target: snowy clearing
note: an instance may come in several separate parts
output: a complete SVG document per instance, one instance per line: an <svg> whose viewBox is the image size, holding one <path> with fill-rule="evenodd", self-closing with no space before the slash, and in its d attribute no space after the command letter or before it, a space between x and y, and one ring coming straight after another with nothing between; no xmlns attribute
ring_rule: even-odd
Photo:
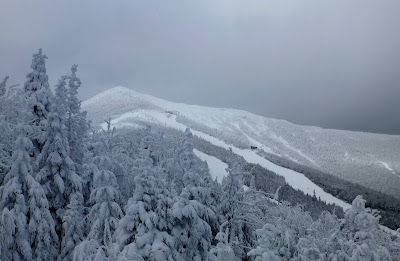
<svg viewBox="0 0 400 261"><path fill-rule="evenodd" d="M210 172L211 175L214 181L216 178L218 182L221 183L223 178L228 175L226 169L228 165L217 158L206 154L196 149L194 149L194 154L202 160L207 162Z"/></svg>
<svg viewBox="0 0 400 261"><path fill-rule="evenodd" d="M381 163L385 168L391 172L391 173L396 174L394 170L390 167L388 163L384 162L381 162Z"/></svg>

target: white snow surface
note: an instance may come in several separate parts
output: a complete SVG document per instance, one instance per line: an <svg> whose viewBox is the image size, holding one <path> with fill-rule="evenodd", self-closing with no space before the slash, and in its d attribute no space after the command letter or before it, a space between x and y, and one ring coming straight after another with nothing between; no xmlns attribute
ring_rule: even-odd
<svg viewBox="0 0 400 261"><path fill-rule="evenodd" d="M218 182L221 183L223 178L228 175L227 169L228 165L217 158L204 153L196 149L194 149L194 154L202 160L207 162L210 172L211 175L214 181L216 178Z"/></svg>
<svg viewBox="0 0 400 261"><path fill-rule="evenodd" d="M384 162L381 162L382 165L388 170L394 174L396 174L394 170L390 167L388 163Z"/></svg>

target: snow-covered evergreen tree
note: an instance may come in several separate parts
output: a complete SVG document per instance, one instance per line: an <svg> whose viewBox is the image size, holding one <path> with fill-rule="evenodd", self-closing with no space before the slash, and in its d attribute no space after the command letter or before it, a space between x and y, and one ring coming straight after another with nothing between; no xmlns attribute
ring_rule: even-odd
<svg viewBox="0 0 400 261"><path fill-rule="evenodd" d="M195 157L196 157L193 152L194 147L193 142L193 136L189 128L186 128L184 135L185 135L182 145L182 151L180 157L182 163L183 169L188 170L194 167L195 167Z"/></svg>
<svg viewBox="0 0 400 261"><path fill-rule="evenodd" d="M210 174L200 167L199 168L198 160L193 152L193 146L192 135L189 129L186 129L181 148L178 155L180 167L182 171L175 173L172 183L172 192L175 196L172 212L174 226L172 230L172 234L176 239L176 246L178 252L184 260L207 260L212 240L212 230L218 230L219 221L215 212L215 199L212 198L211 187L211 177L209 177L210 184L203 179Z"/></svg>
<svg viewBox="0 0 400 261"><path fill-rule="evenodd" d="M87 218L90 223L90 231L88 235L88 239L95 239L108 250L107 254L108 256L113 255L112 236L117 226L119 220L123 214L119 204L120 200L120 193L118 190L118 185L114 173L110 170L113 166L110 166L111 160L105 156L99 156L93 159L99 170L94 174L93 187L90 198L91 208Z"/></svg>
<svg viewBox="0 0 400 261"><path fill-rule="evenodd" d="M86 240L82 241L79 245L77 245L73 253L73 261L105 261L107 260L105 254L103 250L103 246L100 245L98 241L94 239L89 239L91 240Z"/></svg>
<svg viewBox="0 0 400 261"><path fill-rule="evenodd" d="M258 247L248 252L248 256L256 256L255 261L280 261L289 260L291 254L287 252L287 244L285 247L285 234L282 234L274 225L270 224L266 224L263 228L256 231L259 238L258 241Z"/></svg>
<svg viewBox="0 0 400 261"><path fill-rule="evenodd" d="M318 252L329 260L345 260L349 258L345 251L345 239L340 232L340 220L334 215L324 210L316 221L312 223L308 230L308 236L302 239L302 242L298 246L298 252L302 255L306 255Z"/></svg>
<svg viewBox="0 0 400 261"><path fill-rule="evenodd" d="M218 241L217 245L210 250L209 255L209 260L212 261L232 261L239 260L235 255L235 254L229 242L229 229L227 226L224 231L223 228L228 224L226 221L225 223L221 225L220 232L217 234L216 238Z"/></svg>
<svg viewBox="0 0 400 261"><path fill-rule="evenodd" d="M9 208L4 208L0 213L1 213L0 222L0 260L12 260L13 252L8 250L12 249L14 242L13 234L14 234L15 227L14 220L12 214L8 209Z"/></svg>
<svg viewBox="0 0 400 261"><path fill-rule="evenodd" d="M97 166L93 163L93 159L94 158L90 157L85 160L85 161L80 168L80 173L83 179L84 187L83 185L82 193L84 197L84 201L86 205L91 205L89 204L91 192L94 188L93 186L94 176L99 170Z"/></svg>
<svg viewBox="0 0 400 261"><path fill-rule="evenodd" d="M5 96L6 92L6 88L7 82L9 78L9 76L7 76L3 78L2 82L0 82L0 97Z"/></svg>
<svg viewBox="0 0 400 261"><path fill-rule="evenodd" d="M54 222L50 213L47 198L41 186L32 176L31 159L28 153L32 147L32 143L26 136L29 132L29 127L22 125L18 126L19 136L16 141L13 156L13 160L11 170L5 177L4 184L1 188L0 208L3 209L7 208L15 226L12 231L13 241L8 248L1 251L10 251L13 260L55 260L58 254L58 249L59 241L56 233Z"/></svg>
<svg viewBox="0 0 400 261"><path fill-rule="evenodd" d="M63 236L61 246L61 258L66 261L72 260L73 256L73 252L76 246L80 244L84 239L85 234L84 221L85 223L84 214L83 197L80 193L76 193L71 196L69 205L67 205L66 212L63 218Z"/></svg>
<svg viewBox="0 0 400 261"><path fill-rule="evenodd" d="M344 231L349 238L349 249L353 249L351 256L352 260L360 261L363 260L381 260L386 261L391 259L390 255L387 249L377 244L377 237L379 229L379 217L377 213L365 207L365 201L362 196L357 196L352 203L352 207L346 212L343 227L344 225Z"/></svg>
<svg viewBox="0 0 400 261"><path fill-rule="evenodd" d="M31 66L32 71L26 75L27 80L24 85L25 94L28 98L28 104L31 115L29 121L32 127L32 136L33 150L34 158L40 154L45 142L48 137L48 117L50 113L52 96L49 86L45 62L47 56L42 53L42 48L37 53L33 54L33 58ZM41 165L37 166L33 166L37 169L41 168Z"/></svg>
<svg viewBox="0 0 400 261"><path fill-rule="evenodd" d="M207 260L209 251L211 246L212 236L212 226L218 226L217 216L209 205L201 203L206 201L205 199L210 198L210 189L203 184L205 184L201 177L189 170L185 175L184 181L187 185L182 191L181 195L175 197L172 211L172 215L174 219L174 227L171 234L177 239L177 250L182 256L184 260Z"/></svg>
<svg viewBox="0 0 400 261"><path fill-rule="evenodd" d="M38 164L42 166L36 178L42 185L46 193L50 206L50 210L56 222L56 228L61 236L61 227L66 205L68 204L70 195L77 192L81 194L83 180L75 171L75 166L69 155L70 151L67 136L67 130L65 125L66 117L66 111L65 104L66 96L65 77L62 77L56 86L56 93L54 102L51 111L48 115L48 120L49 125L47 131L48 135L43 146L40 154L36 160Z"/></svg>
<svg viewBox="0 0 400 261"><path fill-rule="evenodd" d="M275 207L276 211L275 213L273 208L270 209L273 218L270 223L265 224L261 229L256 230L258 237L258 243L256 248L248 252L248 255L256 258L255 261L264 261L268 260L277 261L295 260L298 256L299 252L298 244L300 240L307 237L308 230L313 221L309 213L303 211L303 210L300 206L294 207L287 205L283 205Z"/></svg>
<svg viewBox="0 0 400 261"><path fill-rule="evenodd" d="M81 80L76 76L77 69L77 65L73 65L71 69L71 74L68 78L68 93L66 101L67 103L66 110L67 108L67 124L68 138L71 151L71 159L76 163L81 164L84 157L85 150L84 141L88 128L88 124L86 118L86 111L81 111L81 102L78 97L78 90L81 85Z"/></svg>
<svg viewBox="0 0 400 261"><path fill-rule="evenodd" d="M176 198L173 206L172 213L174 220L174 226L172 230L172 234L176 239L176 245L178 253L182 256L183 260L193 260L198 261L203 260L207 260L209 251L211 247L212 233L209 223L211 220L215 219L215 213L209 208L195 200L190 200L190 192L184 189L180 196Z"/></svg>
<svg viewBox="0 0 400 261"><path fill-rule="evenodd" d="M136 188L133 196L128 202L126 209L126 215L120 221L115 236L119 246L123 251L124 255L131 253L139 256L146 260L154 261L171 260L180 260L175 249L175 240L170 234L172 226L169 214L173 202L168 191L165 186L165 180L152 170L148 169L135 177Z"/></svg>
<svg viewBox="0 0 400 261"><path fill-rule="evenodd" d="M230 158L227 171L228 171L228 175L223 179L222 184L224 193L222 201L220 205L219 210L223 215L227 217L228 221L233 218L234 210L234 203L237 193L243 190L243 170L240 164L233 155L232 149L230 152Z"/></svg>
<svg viewBox="0 0 400 261"><path fill-rule="evenodd" d="M185 186L183 179L185 174L190 171L192 172L196 170L192 169L195 167L195 156L193 152L193 148L194 148L193 144L192 135L191 131L187 128L185 131L184 138L180 147L176 150L179 154L177 158L176 157L171 167L174 167L175 170L173 174L173 179L174 189L176 190L176 194L179 195L182 191Z"/></svg>
<svg viewBox="0 0 400 261"><path fill-rule="evenodd" d="M269 195L261 191L258 191L252 188L246 188L248 189L236 192L233 211L232 218L228 224L230 224L232 230L229 235L229 241L233 246L235 253L239 258L244 259L246 258L248 250L252 248L256 243L257 237L255 231L258 229L262 228L265 223L264 219L264 213L268 210L269 204L268 199Z"/></svg>
<svg viewBox="0 0 400 261"><path fill-rule="evenodd" d="M245 258L247 251L242 247L250 247L244 243L246 240L243 231L247 230L246 226L243 221L248 221L243 218L243 206L242 201L246 206L243 196L243 169L241 165L233 154L232 150L230 150L230 156L228 164L228 175L222 180L222 186L223 194L218 209L219 213L226 218L230 234L228 236L230 244L236 243L232 245L236 256L240 258Z"/></svg>

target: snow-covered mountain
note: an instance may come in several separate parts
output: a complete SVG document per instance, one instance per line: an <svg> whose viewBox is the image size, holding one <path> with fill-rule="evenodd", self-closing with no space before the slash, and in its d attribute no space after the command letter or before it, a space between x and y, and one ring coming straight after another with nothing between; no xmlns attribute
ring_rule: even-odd
<svg viewBox="0 0 400 261"><path fill-rule="evenodd" d="M116 87L97 95L83 103L83 108L88 111L88 116L94 126L103 125L106 118L111 117L113 126L120 127L135 127L150 123L178 129L191 128L196 135L213 142L220 146L231 146L247 160L259 163L264 159L259 156L265 153L272 154L309 167L320 170L339 177L400 198L400 136L376 134L348 131L324 129L317 127L295 125L286 121L267 118L244 111L233 109L213 108L169 102L149 95L141 94L130 89L122 87ZM250 146L256 146L258 150L250 150ZM290 179L290 173L286 173L286 180ZM279 167L274 164L268 168ZM299 183L297 179L291 182Z"/></svg>

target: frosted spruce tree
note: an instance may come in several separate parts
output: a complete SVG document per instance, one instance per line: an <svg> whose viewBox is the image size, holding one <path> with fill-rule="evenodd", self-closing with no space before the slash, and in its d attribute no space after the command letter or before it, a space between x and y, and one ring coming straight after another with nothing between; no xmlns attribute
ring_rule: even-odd
<svg viewBox="0 0 400 261"><path fill-rule="evenodd" d="M12 220L14 227L12 231L12 242L8 242L8 248L2 249L2 255L11 256L13 260L55 260L58 255L58 250L59 240L55 231L55 225L49 210L49 205L45 193L41 186L32 176L31 158L28 153L32 148L32 142L25 136L30 132L28 127L21 124L18 129L19 136L15 143L12 166L10 171L6 176L3 185L0 190L0 208L9 210L8 216L8 220Z"/></svg>
<svg viewBox="0 0 400 261"><path fill-rule="evenodd" d="M365 207L365 201L362 196L357 196L352 203L352 207L346 212L343 227L343 232L347 234L349 242L348 249L352 250L351 256L352 260L374 260L387 261L392 260L387 249L379 245L377 241L379 230L379 218L378 213Z"/></svg>
<svg viewBox="0 0 400 261"><path fill-rule="evenodd" d="M59 234L61 240L62 219L64 215L66 205L68 204L71 193L81 193L83 180L75 171L75 166L69 155L70 151L67 137L66 120L66 112L65 103L67 92L65 85L65 77L62 77L56 86L56 93L51 112L48 115L47 121L49 124L47 132L47 137L41 151L41 154L36 158L37 163L42 162L40 170L36 177L45 190L50 206L50 210L56 222L56 230Z"/></svg>
<svg viewBox="0 0 400 261"><path fill-rule="evenodd" d="M165 179L152 169L146 168L142 173L135 177L135 183L136 185L133 197L129 200L126 209L126 214L120 221L115 236L118 246L122 251L121 255L134 254L139 256L145 260L153 261L174 260L182 260L177 254L175 248L175 239L170 234L172 226L169 216L173 202L169 192L165 186Z"/></svg>
<svg viewBox="0 0 400 261"><path fill-rule="evenodd" d="M12 251L9 251L13 246L14 243L13 232L15 229L14 219L11 213L8 209L9 208L4 208L0 213L1 214L0 219L0 260L12 260L13 256L13 255Z"/></svg>
<svg viewBox="0 0 400 261"><path fill-rule="evenodd" d="M84 240L85 234L85 226L83 198L82 194L76 193L71 196L70 203L67 205L65 214L63 218L63 230L64 232L61 244L61 258L65 261L72 260L73 256L73 252L76 246L80 244Z"/></svg>
<svg viewBox="0 0 400 261"><path fill-rule="evenodd" d="M243 220L240 209L243 205L238 203L243 202L243 169L241 165L233 154L232 150L230 150L230 157L228 163L228 175L222 180L222 186L223 194L221 198L221 202L218 207L218 212L226 219L230 234L228 235L229 243L235 251L235 255L240 258L245 258L246 252L243 248L245 239L242 231L247 229L244 226Z"/></svg>
<svg viewBox="0 0 400 261"><path fill-rule="evenodd" d="M24 119L24 115L26 112L26 101L23 90L22 90L15 85L9 87L3 96L0 96L0 184L2 184L3 179L6 174L10 169L12 161L12 157L13 149L18 133L16 130L17 124L23 123Z"/></svg>
<svg viewBox="0 0 400 261"><path fill-rule="evenodd" d="M173 174L173 180L174 188L176 192L178 196L182 191L185 186L183 179L186 172L190 171L194 171L195 163L195 156L193 152L193 147L194 149L192 138L192 134L188 127L185 131L185 135L181 145L177 150L178 156L176 160L172 165L176 169Z"/></svg>
<svg viewBox="0 0 400 261"><path fill-rule="evenodd" d="M350 256L346 253L347 249L347 241L340 229L340 220L334 215L326 211L323 211L315 222L314 221L308 229L307 235L299 240L297 247L298 257L302 260L311 260L319 258L323 260L350 260Z"/></svg>
<svg viewBox="0 0 400 261"><path fill-rule="evenodd" d="M190 169L195 167L195 157L196 157L193 152L194 147L193 142L193 136L190 130L187 127L184 134L185 136L182 143L182 151L180 157L182 164L183 168L186 170L190 170Z"/></svg>
<svg viewBox="0 0 400 261"><path fill-rule="evenodd" d="M211 226L208 224L212 224L216 219L215 213L208 207L193 199L193 191L185 188L182 192L180 196L175 197L172 212L172 217L174 218L173 225L172 234L176 239L176 245L178 253L182 256L183 260L192 260L199 261L208 259L208 253L211 247L212 235Z"/></svg>
<svg viewBox="0 0 400 261"><path fill-rule="evenodd" d="M251 249L256 243L257 239L256 230L262 228L265 223L264 219L265 213L268 209L270 205L266 198L272 197L264 192L255 190L254 185L244 190L244 189L237 191L234 197L232 218L228 221L228 225L231 225L232 232L229 235L229 243L232 245L236 255L241 259L245 259L247 256L248 249Z"/></svg>
<svg viewBox="0 0 400 261"><path fill-rule="evenodd" d="M84 141L88 128L88 124L86 118L86 111L81 111L81 102L78 97L78 90L81 85L81 80L76 76L77 69L77 65L73 65L71 69L71 74L68 78L68 93L66 101L67 103L66 109L67 111L67 126L68 138L71 151L71 156L72 160L76 163L81 164L84 157L85 151Z"/></svg>
<svg viewBox="0 0 400 261"><path fill-rule="evenodd" d="M255 256L255 261L280 261L289 260L290 254L286 254L286 248L282 248L282 254L279 249L280 245L285 243L279 243L284 240L284 235L281 235L280 231L272 224L266 224L263 228L256 231L259 238L258 241L258 247L248 252L248 256Z"/></svg>
<svg viewBox="0 0 400 261"><path fill-rule="evenodd" d="M11 163L12 146L13 142L12 137L12 128L7 117L5 112L6 108L6 84L9 77L7 75L0 84L0 142L1 140L0 147L0 183L1 185L5 175L8 171L10 167Z"/></svg>
<svg viewBox="0 0 400 261"><path fill-rule="evenodd" d="M50 113L52 94L49 87L48 79L45 62L47 56L42 53L42 48L37 53L33 54L33 58L31 66L32 71L26 75L27 80L24 85L24 90L28 100L28 109L31 113L31 116L29 120L32 130L33 156L35 159L41 152L48 135L48 129L49 125L48 121L48 117ZM37 162L40 164L33 166L35 170L40 169L43 162Z"/></svg>
<svg viewBox="0 0 400 261"><path fill-rule="evenodd" d="M230 150L230 158L228 164L228 175L223 179L222 184L224 194L222 197L222 201L219 207L219 211L225 216L226 216L229 222L233 218L234 210L234 202L236 198L238 192L243 191L243 171L242 167L239 162L235 158L231 149ZM231 228L231 222L229 226Z"/></svg>
<svg viewBox="0 0 400 261"><path fill-rule="evenodd" d="M212 227L218 228L219 224L215 211L214 201L209 184L205 182L203 177L209 172L204 173L204 169L199 168L199 161L193 153L193 146L192 135L189 129L186 129L181 149L178 152L179 162L179 167L177 166L181 171L174 173L171 186L171 191L174 196L174 202L172 210L173 225L172 234L176 239L176 243L177 251L184 260L207 260L208 256L208 252L211 246L212 236Z"/></svg>
<svg viewBox="0 0 400 261"><path fill-rule="evenodd" d="M106 261L108 260L104 252L104 246L101 246L97 240L91 239L92 240L87 240L83 241L74 249L72 261Z"/></svg>
<svg viewBox="0 0 400 261"><path fill-rule="evenodd" d="M0 82L0 97L1 97L5 96L6 92L7 80L8 82L9 76L7 76L3 78L2 82Z"/></svg>
<svg viewBox="0 0 400 261"><path fill-rule="evenodd" d="M236 257L234 252L229 241L229 228L225 225L229 224L226 222L222 224L220 228L220 232L217 234L216 238L218 241L217 245L212 248L209 253L209 260L212 261L236 261L240 260Z"/></svg>
<svg viewBox="0 0 400 261"><path fill-rule="evenodd" d="M93 239L98 241L107 251L107 256L114 256L112 235L117 227L119 219L121 218L123 214L119 204L120 202L120 193L118 189L118 185L114 174L112 171L111 160L105 156L99 156L94 158L94 162L97 166L99 170L94 174L93 187L90 197L91 208L87 218L90 224L90 231L87 238L88 240Z"/></svg>
<svg viewBox="0 0 400 261"><path fill-rule="evenodd" d="M269 215L272 215L272 219L260 229L256 230L258 241L256 248L248 252L248 256L255 257L255 261L265 261L269 260L274 261L280 261L297 260L299 252L299 248L298 244L300 240L307 237L308 230L310 227L313 221L309 213L303 211L303 210L300 206L292 207L288 205L282 205L271 209Z"/></svg>
<svg viewBox="0 0 400 261"><path fill-rule="evenodd" d="M143 138L138 145L135 145L135 152L134 156L129 156L125 153L118 153L114 157L114 161L119 163L119 169L125 170L125 174L121 173L119 176L120 180L119 179L120 188L121 192L124 197L124 202L127 202L129 198L133 196L135 185L135 177L152 168L154 168L154 170L159 169L159 166L154 166L153 160L150 156L150 151L148 145L145 145ZM125 166L122 166L122 161Z"/></svg>

